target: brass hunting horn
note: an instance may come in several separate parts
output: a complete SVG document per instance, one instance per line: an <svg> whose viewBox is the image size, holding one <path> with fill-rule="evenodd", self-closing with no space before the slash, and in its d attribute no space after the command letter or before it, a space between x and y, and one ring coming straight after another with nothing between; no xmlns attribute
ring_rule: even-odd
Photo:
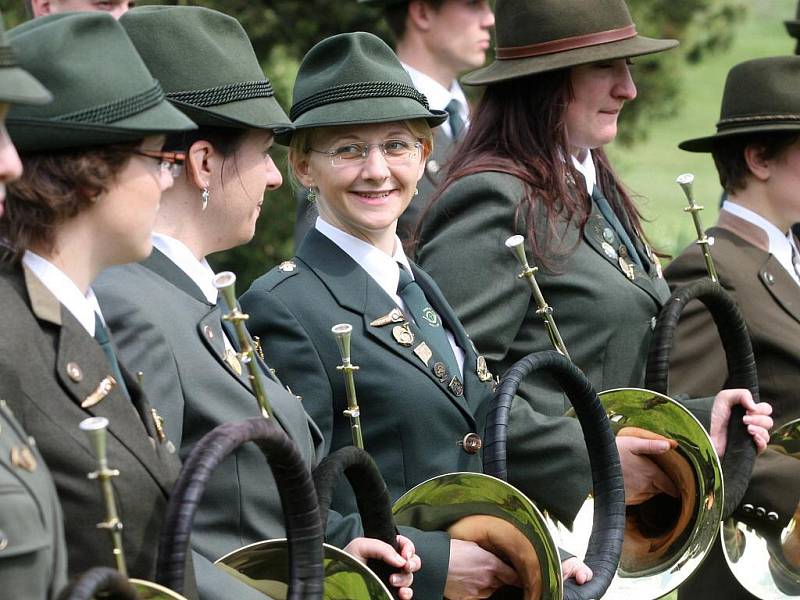
<svg viewBox="0 0 800 600"><path fill-rule="evenodd" d="M722 489L721 467L709 437L697 419L685 408L665 395L648 389L624 388L599 392L598 396L614 432L618 435L652 436L678 441L676 448L654 460L681 488L680 502L673 503L662 497L639 506L625 508L625 531L619 568L606 594L607 598L635 598L639 600L660 598L679 586L699 565L712 545L721 515ZM590 495L577 515L572 531L559 523L553 525L561 544L574 553L587 546L595 499ZM535 272L528 267L522 236L513 236L505 242L523 268L522 274L534 288ZM540 313L552 315L552 311L544 312L544 298L535 297ZM658 503L662 500L667 500L666 507ZM662 521L665 514L669 515L667 522ZM551 327L547 331L552 341Z"/></svg>
<svg viewBox="0 0 800 600"><path fill-rule="evenodd" d="M111 479L119 475L119 471L109 467L106 453L108 420L104 417L92 417L82 420L79 427L89 437L98 461L98 469L88 474L88 478L99 482L106 509L106 519L97 525L98 529L106 529L111 538L116 571L105 567L90 569L61 593L60 600L89 600L102 593L105 597L123 600L186 600L182 595L156 583L128 577L122 540L123 524L118 514ZM179 587L183 586L182 576Z"/></svg>
<svg viewBox="0 0 800 600"><path fill-rule="evenodd" d="M730 457L727 449L723 462L723 468L729 462L740 470L732 483L726 478L724 519L720 531L721 545L729 568L741 585L757 597L775 599L797 597L800 593L800 536L798 514L794 515L787 526L778 532L755 528L731 517L746 491L755 454L754 447L749 438ZM668 361L675 329L682 310L691 299L700 299L712 313L727 355L729 379L725 387L743 387L750 390L755 401L759 400L756 368L746 324L731 296L719 284L709 246L714 242L705 235L695 211L702 209L694 204L691 185L694 177L686 173L677 179L686 194L691 208L685 210L692 213L710 280L700 280L676 291L664 311L663 327L657 327L648 367L648 376L656 386L666 389L668 385ZM792 421L773 431L769 446L800 459L800 421ZM731 421L742 418L743 410L736 406L737 412L731 415ZM737 360L732 363L732 354Z"/></svg>
<svg viewBox="0 0 800 600"><path fill-rule="evenodd" d="M248 585L264 592L277 600L287 598L288 568L292 544L283 538L255 542L237 549L219 558L216 562L217 566ZM323 544L324 564L323 597L327 600L377 600L392 597L377 575L352 555L330 544ZM246 365L261 414L267 421L274 421L262 378L263 373L251 339L244 324L249 317L239 307L235 292L236 275L231 272L221 272L215 276L214 282L229 310L222 318L233 324L240 350L239 359ZM358 409L354 412L356 419Z"/></svg>

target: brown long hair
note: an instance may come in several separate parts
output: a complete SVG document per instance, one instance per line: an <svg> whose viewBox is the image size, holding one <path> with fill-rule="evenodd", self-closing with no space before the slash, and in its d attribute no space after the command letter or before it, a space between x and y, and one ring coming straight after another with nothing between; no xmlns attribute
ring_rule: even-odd
<svg viewBox="0 0 800 600"><path fill-rule="evenodd" d="M536 262L550 268L554 267L554 259L572 253L575 247L555 252L553 242L559 223L575 224L583 229L590 213L590 201L583 184L583 177L569 160L564 159L569 156L565 119L567 107L573 96L568 68L489 85L485 90L465 138L459 145L449 163L445 178L420 219L414 241L418 243L421 227L427 215L449 185L463 177L480 172L493 171L511 174L524 182L526 192L517 209L516 220L524 218L528 228L527 237ZM599 183L622 222L641 235L640 216L630 197L615 174L604 151L600 148L592 151ZM537 223L536 218L543 211L547 223Z"/></svg>

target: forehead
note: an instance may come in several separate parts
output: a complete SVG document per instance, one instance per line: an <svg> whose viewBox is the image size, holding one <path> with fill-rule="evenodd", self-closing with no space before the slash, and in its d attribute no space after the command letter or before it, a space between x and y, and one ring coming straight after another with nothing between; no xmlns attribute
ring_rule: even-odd
<svg viewBox="0 0 800 600"><path fill-rule="evenodd" d="M378 139L384 139L389 136L396 135L407 135L412 133L405 122L392 122L390 123L332 127L321 128L314 131L312 137L315 142L324 143L333 143L339 141L370 141Z"/></svg>
<svg viewBox="0 0 800 600"><path fill-rule="evenodd" d="M77 11L111 10L123 5L135 4L133 0L54 0L55 3L66 9Z"/></svg>

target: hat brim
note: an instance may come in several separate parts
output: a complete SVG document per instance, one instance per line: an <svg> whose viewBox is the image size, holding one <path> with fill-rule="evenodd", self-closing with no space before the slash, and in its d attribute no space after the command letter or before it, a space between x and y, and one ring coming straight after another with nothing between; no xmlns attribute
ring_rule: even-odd
<svg viewBox="0 0 800 600"><path fill-rule="evenodd" d="M363 98L323 105L305 112L293 122L294 130L332 126L359 125L421 119L426 120L431 129L447 121L448 115L444 110L427 110L418 102L410 98L392 97L390 98ZM286 146L290 143L293 131L284 131L276 134L276 141Z"/></svg>
<svg viewBox="0 0 800 600"><path fill-rule="evenodd" d="M25 153L112 144L137 140L150 135L177 133L197 129L195 123L165 100L158 104L133 116L108 124L83 123L24 117L8 117L6 122L10 136L19 152Z"/></svg>
<svg viewBox="0 0 800 600"><path fill-rule="evenodd" d="M788 132L796 132L800 133L800 123L794 125L783 123L777 123L773 124L762 124L732 129L719 132L713 135L683 141L677 146L681 149L691 152L704 153L708 153L713 151L715 146L724 141L734 138L746 135Z"/></svg>
<svg viewBox="0 0 800 600"><path fill-rule="evenodd" d="M670 39L655 39L637 35L632 38L545 55L516 59L496 60L487 66L472 72L463 77L461 81L467 85L485 85L518 78L530 75L608 60L640 56L657 53L676 47L679 41Z"/></svg>
<svg viewBox="0 0 800 600"><path fill-rule="evenodd" d="M790 36L800 39L800 20L790 20L784 22L787 31Z"/></svg>
<svg viewBox="0 0 800 600"><path fill-rule="evenodd" d="M283 130L292 128L291 121L274 98L256 97L209 107L201 107L178 101L170 100L171 104L177 108L198 125L203 126L226 127L247 129Z"/></svg>
<svg viewBox="0 0 800 600"><path fill-rule="evenodd" d="M53 98L51 93L34 77L22 68L14 67L1 69L2 77L2 88L0 88L0 102L5 102L15 104L24 104L31 105L44 104L50 102Z"/></svg>

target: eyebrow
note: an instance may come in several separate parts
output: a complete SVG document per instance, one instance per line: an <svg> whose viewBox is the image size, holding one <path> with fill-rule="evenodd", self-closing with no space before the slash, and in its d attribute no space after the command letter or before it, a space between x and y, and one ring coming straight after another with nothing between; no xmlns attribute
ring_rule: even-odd
<svg viewBox="0 0 800 600"><path fill-rule="evenodd" d="M334 144L353 142L367 143L361 138L353 134L344 134L344 135L333 138L327 143ZM385 134L385 140L393 139L407 135L413 138L413 134L409 131L405 129L399 129L395 130L391 130Z"/></svg>

